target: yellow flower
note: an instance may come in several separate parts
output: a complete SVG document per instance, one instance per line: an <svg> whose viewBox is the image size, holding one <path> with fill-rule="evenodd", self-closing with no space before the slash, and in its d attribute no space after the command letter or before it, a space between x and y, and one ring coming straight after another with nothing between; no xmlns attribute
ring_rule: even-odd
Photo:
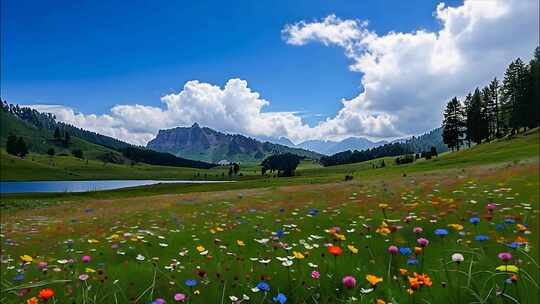
<svg viewBox="0 0 540 304"><path fill-rule="evenodd" d="M200 291L199 290L195 290L193 293L196 295L199 295L200 293Z"/></svg>
<svg viewBox="0 0 540 304"><path fill-rule="evenodd" d="M448 226L456 230L456 231L460 231L464 229L463 225L459 224L449 224Z"/></svg>
<svg viewBox="0 0 540 304"><path fill-rule="evenodd" d="M516 224L517 229L522 232L527 231L528 229L525 225L521 224L517 223L519 224Z"/></svg>
<svg viewBox="0 0 540 304"><path fill-rule="evenodd" d="M305 257L301 252L293 251L293 254L296 259L304 259Z"/></svg>
<svg viewBox="0 0 540 304"><path fill-rule="evenodd" d="M99 243L99 241L95 239L88 239L88 243L92 244L97 243Z"/></svg>
<svg viewBox="0 0 540 304"><path fill-rule="evenodd" d="M216 227L216 231L220 232L224 231L224 229L220 227Z"/></svg>
<svg viewBox="0 0 540 304"><path fill-rule="evenodd" d="M519 269L517 266L513 265L501 265L497 267L496 270L500 271L504 271L509 272L518 273Z"/></svg>
<svg viewBox="0 0 540 304"><path fill-rule="evenodd" d="M110 236L111 240L117 240L121 237L117 234L113 234Z"/></svg>
<svg viewBox="0 0 540 304"><path fill-rule="evenodd" d="M358 250L354 245L350 244L351 245L347 245L347 247L353 254L357 254L358 252Z"/></svg>
<svg viewBox="0 0 540 304"><path fill-rule="evenodd" d="M87 267L85 270L85 272L90 273L95 273L96 271L94 269L90 268Z"/></svg>
<svg viewBox="0 0 540 304"><path fill-rule="evenodd" d="M388 204L385 203L380 203L378 206L380 207L378 208L385 209L388 207Z"/></svg>
<svg viewBox="0 0 540 304"><path fill-rule="evenodd" d="M382 277L378 277L374 275L369 274L367 275L366 276L366 280L373 286L374 286L383 281L383 279Z"/></svg>
<svg viewBox="0 0 540 304"><path fill-rule="evenodd" d="M196 248L196 249L198 252L202 252L205 251L205 247L201 245L198 245Z"/></svg>
<svg viewBox="0 0 540 304"><path fill-rule="evenodd" d="M386 222L383 221L379 227L377 228L376 232L380 234L385 236L391 233L391 231Z"/></svg>
<svg viewBox="0 0 540 304"><path fill-rule="evenodd" d="M238 246L245 246L245 245L244 241L240 240L238 240L236 241Z"/></svg>
<svg viewBox="0 0 540 304"><path fill-rule="evenodd" d="M33 259L31 256L27 255L23 255L19 257L21 258L20 259L24 262L26 263L30 263L34 260Z"/></svg>
<svg viewBox="0 0 540 304"><path fill-rule="evenodd" d="M210 229L210 233L213 234L217 233L216 232L216 230L212 229Z"/></svg>
<svg viewBox="0 0 540 304"><path fill-rule="evenodd" d="M346 240L346 236L344 234L340 234L336 233L333 235L339 240Z"/></svg>
<svg viewBox="0 0 540 304"><path fill-rule="evenodd" d="M39 303L39 299L36 297L31 297L33 298L29 298L26 302L28 304L35 304Z"/></svg>

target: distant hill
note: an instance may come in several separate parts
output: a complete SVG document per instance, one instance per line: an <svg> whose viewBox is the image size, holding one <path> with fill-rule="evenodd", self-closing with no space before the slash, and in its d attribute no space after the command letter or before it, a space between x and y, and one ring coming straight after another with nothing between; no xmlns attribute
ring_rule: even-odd
<svg viewBox="0 0 540 304"><path fill-rule="evenodd" d="M382 141L374 142L362 137L350 137L340 141L334 141L312 140L306 141L296 145L298 147L315 151L322 154L329 155L348 150L364 150L383 145L387 143L387 141Z"/></svg>
<svg viewBox="0 0 540 304"><path fill-rule="evenodd" d="M260 161L270 155L276 154L291 153L300 156L314 159L318 159L322 156L317 153L303 149L287 147L288 146L272 143L267 141L263 142L252 138L237 134L225 134L207 127L201 127L196 123L189 127L180 127L159 131L156 137L147 144L147 148L158 151L171 153L177 156L209 162L218 162L222 160L237 162Z"/></svg>
<svg viewBox="0 0 540 304"><path fill-rule="evenodd" d="M390 156L397 156L412 153L420 153L425 151L429 151L434 146L438 153L448 151L448 147L443 143L442 134L442 127L431 131L418 137L414 136L408 139L401 141L395 141L373 148L359 151L357 150L347 150L328 156L322 157L320 161L324 166L329 166L367 161L373 159Z"/></svg>
<svg viewBox="0 0 540 304"><path fill-rule="evenodd" d="M0 147L5 148L7 137L12 134L23 138L28 145L31 152L45 154L49 148L55 149L56 154L71 154L74 149L82 149L84 158L116 163L139 162L154 165L200 168L207 169L215 166L214 164L178 157L171 154L151 150L130 144L108 136L103 135L60 122L56 122L54 115L47 113L42 113L34 109L12 105L2 102L1 113ZM53 137L53 132L57 127L61 134L69 133L72 138L67 147Z"/></svg>

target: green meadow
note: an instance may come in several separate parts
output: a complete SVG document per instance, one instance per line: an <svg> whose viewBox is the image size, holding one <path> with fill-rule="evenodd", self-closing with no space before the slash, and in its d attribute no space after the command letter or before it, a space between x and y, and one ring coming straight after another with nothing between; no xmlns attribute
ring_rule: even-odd
<svg viewBox="0 0 540 304"><path fill-rule="evenodd" d="M511 139L503 139L406 165L395 165L393 158L385 158L385 168L374 168L381 160L325 168L304 160L293 177L260 176L257 164L244 164L234 183L203 185L178 185L168 184L100 192L15 194L2 196L0 269L2 273L0 303L29 303L35 299L43 303L302 303L538 303L540 275L538 230L539 195L539 131L534 130ZM139 165L135 166L104 164L95 161L84 162L70 157L54 157L54 167L46 156L32 155L21 161L2 154L2 180L119 178L190 179L194 177L228 179L225 169L200 170ZM346 174L354 176L353 181L343 181Z"/></svg>

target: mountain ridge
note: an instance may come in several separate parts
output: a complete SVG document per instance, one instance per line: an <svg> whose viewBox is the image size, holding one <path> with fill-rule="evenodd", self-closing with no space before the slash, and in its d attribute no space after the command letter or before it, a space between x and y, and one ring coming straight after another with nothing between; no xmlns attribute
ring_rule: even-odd
<svg viewBox="0 0 540 304"><path fill-rule="evenodd" d="M159 130L155 138L149 141L146 146L147 148L162 152L167 152L182 157L215 163L224 160L235 162L260 161L271 154L292 153L304 157L315 159L319 159L322 155L318 153L299 148L294 148L283 145L272 143L268 141L263 142L254 138L238 134L228 134L206 127L201 127L198 123L194 123L191 127L178 127Z"/></svg>

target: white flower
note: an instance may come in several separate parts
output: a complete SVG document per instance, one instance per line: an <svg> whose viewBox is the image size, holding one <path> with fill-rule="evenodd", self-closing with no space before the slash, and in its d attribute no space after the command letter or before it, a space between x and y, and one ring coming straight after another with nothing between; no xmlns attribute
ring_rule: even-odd
<svg viewBox="0 0 540 304"><path fill-rule="evenodd" d="M244 300L249 301L250 299L251 298L247 295L245 294L244 293L242 297L243 299Z"/></svg>
<svg viewBox="0 0 540 304"><path fill-rule="evenodd" d="M145 259L145 258L142 254L138 254L136 257L136 259L140 261L144 261Z"/></svg>
<svg viewBox="0 0 540 304"><path fill-rule="evenodd" d="M360 292L364 294L365 294L369 293L373 291L373 288L367 288L369 289L361 288Z"/></svg>
<svg viewBox="0 0 540 304"><path fill-rule="evenodd" d="M229 296L230 300L233 302L235 302L239 300L238 297L234 296Z"/></svg>
<svg viewBox="0 0 540 304"><path fill-rule="evenodd" d="M464 256L460 253L454 253L451 257L453 262L459 263L464 261Z"/></svg>
<svg viewBox="0 0 540 304"><path fill-rule="evenodd" d="M168 247L168 244L164 243L159 243L159 246L162 247Z"/></svg>
<svg viewBox="0 0 540 304"><path fill-rule="evenodd" d="M255 241L261 244L267 244L265 243L269 242L269 239L268 238L264 238L262 239L254 239Z"/></svg>
<svg viewBox="0 0 540 304"><path fill-rule="evenodd" d="M291 260L285 260L287 261L283 261L282 264L283 266L288 267L292 266L293 265L293 261Z"/></svg>

